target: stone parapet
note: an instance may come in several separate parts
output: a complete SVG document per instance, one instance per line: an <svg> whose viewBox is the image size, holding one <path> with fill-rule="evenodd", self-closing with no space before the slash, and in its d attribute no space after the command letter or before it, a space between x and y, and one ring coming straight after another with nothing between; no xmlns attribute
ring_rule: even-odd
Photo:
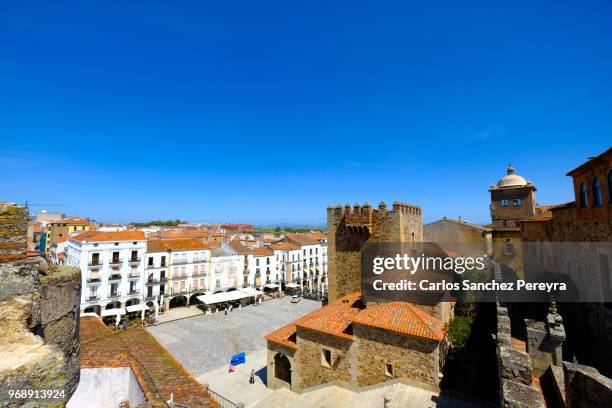
<svg viewBox="0 0 612 408"><path fill-rule="evenodd" d="M26 255L26 236L28 217L27 208L2 202L0 206L0 401L3 407L32 406L40 407L55 406L68 400L78 385L79 377L79 304L81 285L80 269L64 266L49 266L44 258ZM37 400L30 398L8 399L8 390L57 390L63 392L63 398L52 400Z"/></svg>

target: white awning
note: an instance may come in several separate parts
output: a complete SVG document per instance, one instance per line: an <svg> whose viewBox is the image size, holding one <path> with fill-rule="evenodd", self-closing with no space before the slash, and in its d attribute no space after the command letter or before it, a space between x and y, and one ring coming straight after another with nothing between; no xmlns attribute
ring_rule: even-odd
<svg viewBox="0 0 612 408"><path fill-rule="evenodd" d="M254 288L250 287L245 287L247 288L242 288L238 289L238 290L247 294L250 296L257 296L261 295L261 292L258 290Z"/></svg>
<svg viewBox="0 0 612 408"><path fill-rule="evenodd" d="M279 287L279 285L272 283L268 283L263 286L270 289L274 289Z"/></svg>
<svg viewBox="0 0 612 408"><path fill-rule="evenodd" d="M287 283L285 286L289 288L298 288L299 286L298 284L294 283Z"/></svg>
<svg viewBox="0 0 612 408"><path fill-rule="evenodd" d="M111 309L105 309L101 311L101 316L103 317L112 316L116 316L117 314L122 315L123 315L126 313L124 308L115 308Z"/></svg>
<svg viewBox="0 0 612 408"><path fill-rule="evenodd" d="M145 304L137 304L135 305L131 305L126 307L126 309L128 313L140 311L145 310L145 311L149 310L149 307Z"/></svg>
<svg viewBox="0 0 612 408"><path fill-rule="evenodd" d="M208 294L197 296L197 299L203 303L208 305L212 304L228 302L250 297L254 296L253 294L247 293L240 290L235 290L233 291L216 293L212 294Z"/></svg>

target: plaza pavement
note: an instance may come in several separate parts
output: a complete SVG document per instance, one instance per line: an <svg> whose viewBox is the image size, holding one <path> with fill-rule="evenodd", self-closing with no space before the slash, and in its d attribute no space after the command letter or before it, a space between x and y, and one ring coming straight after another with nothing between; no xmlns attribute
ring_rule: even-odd
<svg viewBox="0 0 612 408"><path fill-rule="evenodd" d="M198 314L189 318L189 312L174 315L188 317L153 326L146 329L189 371L203 384L208 384L212 390L237 403L242 402L248 407L272 392L265 387L266 346L265 335L277 328L290 322L303 315L321 307L321 303L313 300L303 299L298 303L290 303L290 296L266 301L256 307L252 305L234 310L226 315L222 312L208 315ZM246 352L246 364L238 365L234 373L228 373L230 357L235 353ZM252 368L256 370L256 384L249 384L248 379Z"/></svg>

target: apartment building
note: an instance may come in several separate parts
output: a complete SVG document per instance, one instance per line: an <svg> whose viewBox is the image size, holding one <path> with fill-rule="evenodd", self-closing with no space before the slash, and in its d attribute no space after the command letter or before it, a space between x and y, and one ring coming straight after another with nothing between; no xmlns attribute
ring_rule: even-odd
<svg viewBox="0 0 612 408"><path fill-rule="evenodd" d="M277 269L274 278L274 283L278 283L286 287L295 288L301 287L303 277L302 258L302 251L299 245L289 242L284 242L272 246L271 248L273 251L276 259Z"/></svg>
<svg viewBox="0 0 612 408"><path fill-rule="evenodd" d="M65 252L67 264L81 268L82 289L81 294L81 311L101 314L103 310L114 309L121 309L126 306L144 303L144 257L146 249L146 240L143 233L139 231L102 232L98 231L86 231L69 237Z"/></svg>
<svg viewBox="0 0 612 408"><path fill-rule="evenodd" d="M322 249L320 241L308 235L302 234L287 234L285 238L287 242L293 243L300 246L302 263L302 279L299 283L306 291L310 292L321 291L322 265Z"/></svg>
<svg viewBox="0 0 612 408"><path fill-rule="evenodd" d="M90 222L88 219L79 217L71 217L55 221L51 221L47 223L41 238L41 250L44 251L47 256L49 255L52 242L68 237L74 233L90 230Z"/></svg>
<svg viewBox="0 0 612 408"><path fill-rule="evenodd" d="M224 242L220 247L211 249L211 272L209 280L211 290L216 292L238 287L243 287L245 266L244 255L235 251Z"/></svg>
<svg viewBox="0 0 612 408"><path fill-rule="evenodd" d="M247 256L248 269L249 273L249 285L259 288L265 284L269 284L273 282L277 271L276 257L274 251L270 248L257 247L253 249L253 252Z"/></svg>
<svg viewBox="0 0 612 408"><path fill-rule="evenodd" d="M197 238L187 238L183 239L152 239L147 241L147 250L145 267L147 279L145 283L148 297L154 297L164 295L164 308L189 304L193 302L195 297L208 291L212 286L209 281L211 261L211 244Z"/></svg>

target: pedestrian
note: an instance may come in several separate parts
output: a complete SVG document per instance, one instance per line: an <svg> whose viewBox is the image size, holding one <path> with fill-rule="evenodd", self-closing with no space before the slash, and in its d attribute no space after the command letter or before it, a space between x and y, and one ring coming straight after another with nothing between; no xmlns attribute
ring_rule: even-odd
<svg viewBox="0 0 612 408"><path fill-rule="evenodd" d="M250 384L254 384L255 382L255 372L253 368L251 371L251 372L250 376L249 381Z"/></svg>
<svg viewBox="0 0 612 408"><path fill-rule="evenodd" d="M231 373L235 371L235 367L231 364L230 363L228 373Z"/></svg>

